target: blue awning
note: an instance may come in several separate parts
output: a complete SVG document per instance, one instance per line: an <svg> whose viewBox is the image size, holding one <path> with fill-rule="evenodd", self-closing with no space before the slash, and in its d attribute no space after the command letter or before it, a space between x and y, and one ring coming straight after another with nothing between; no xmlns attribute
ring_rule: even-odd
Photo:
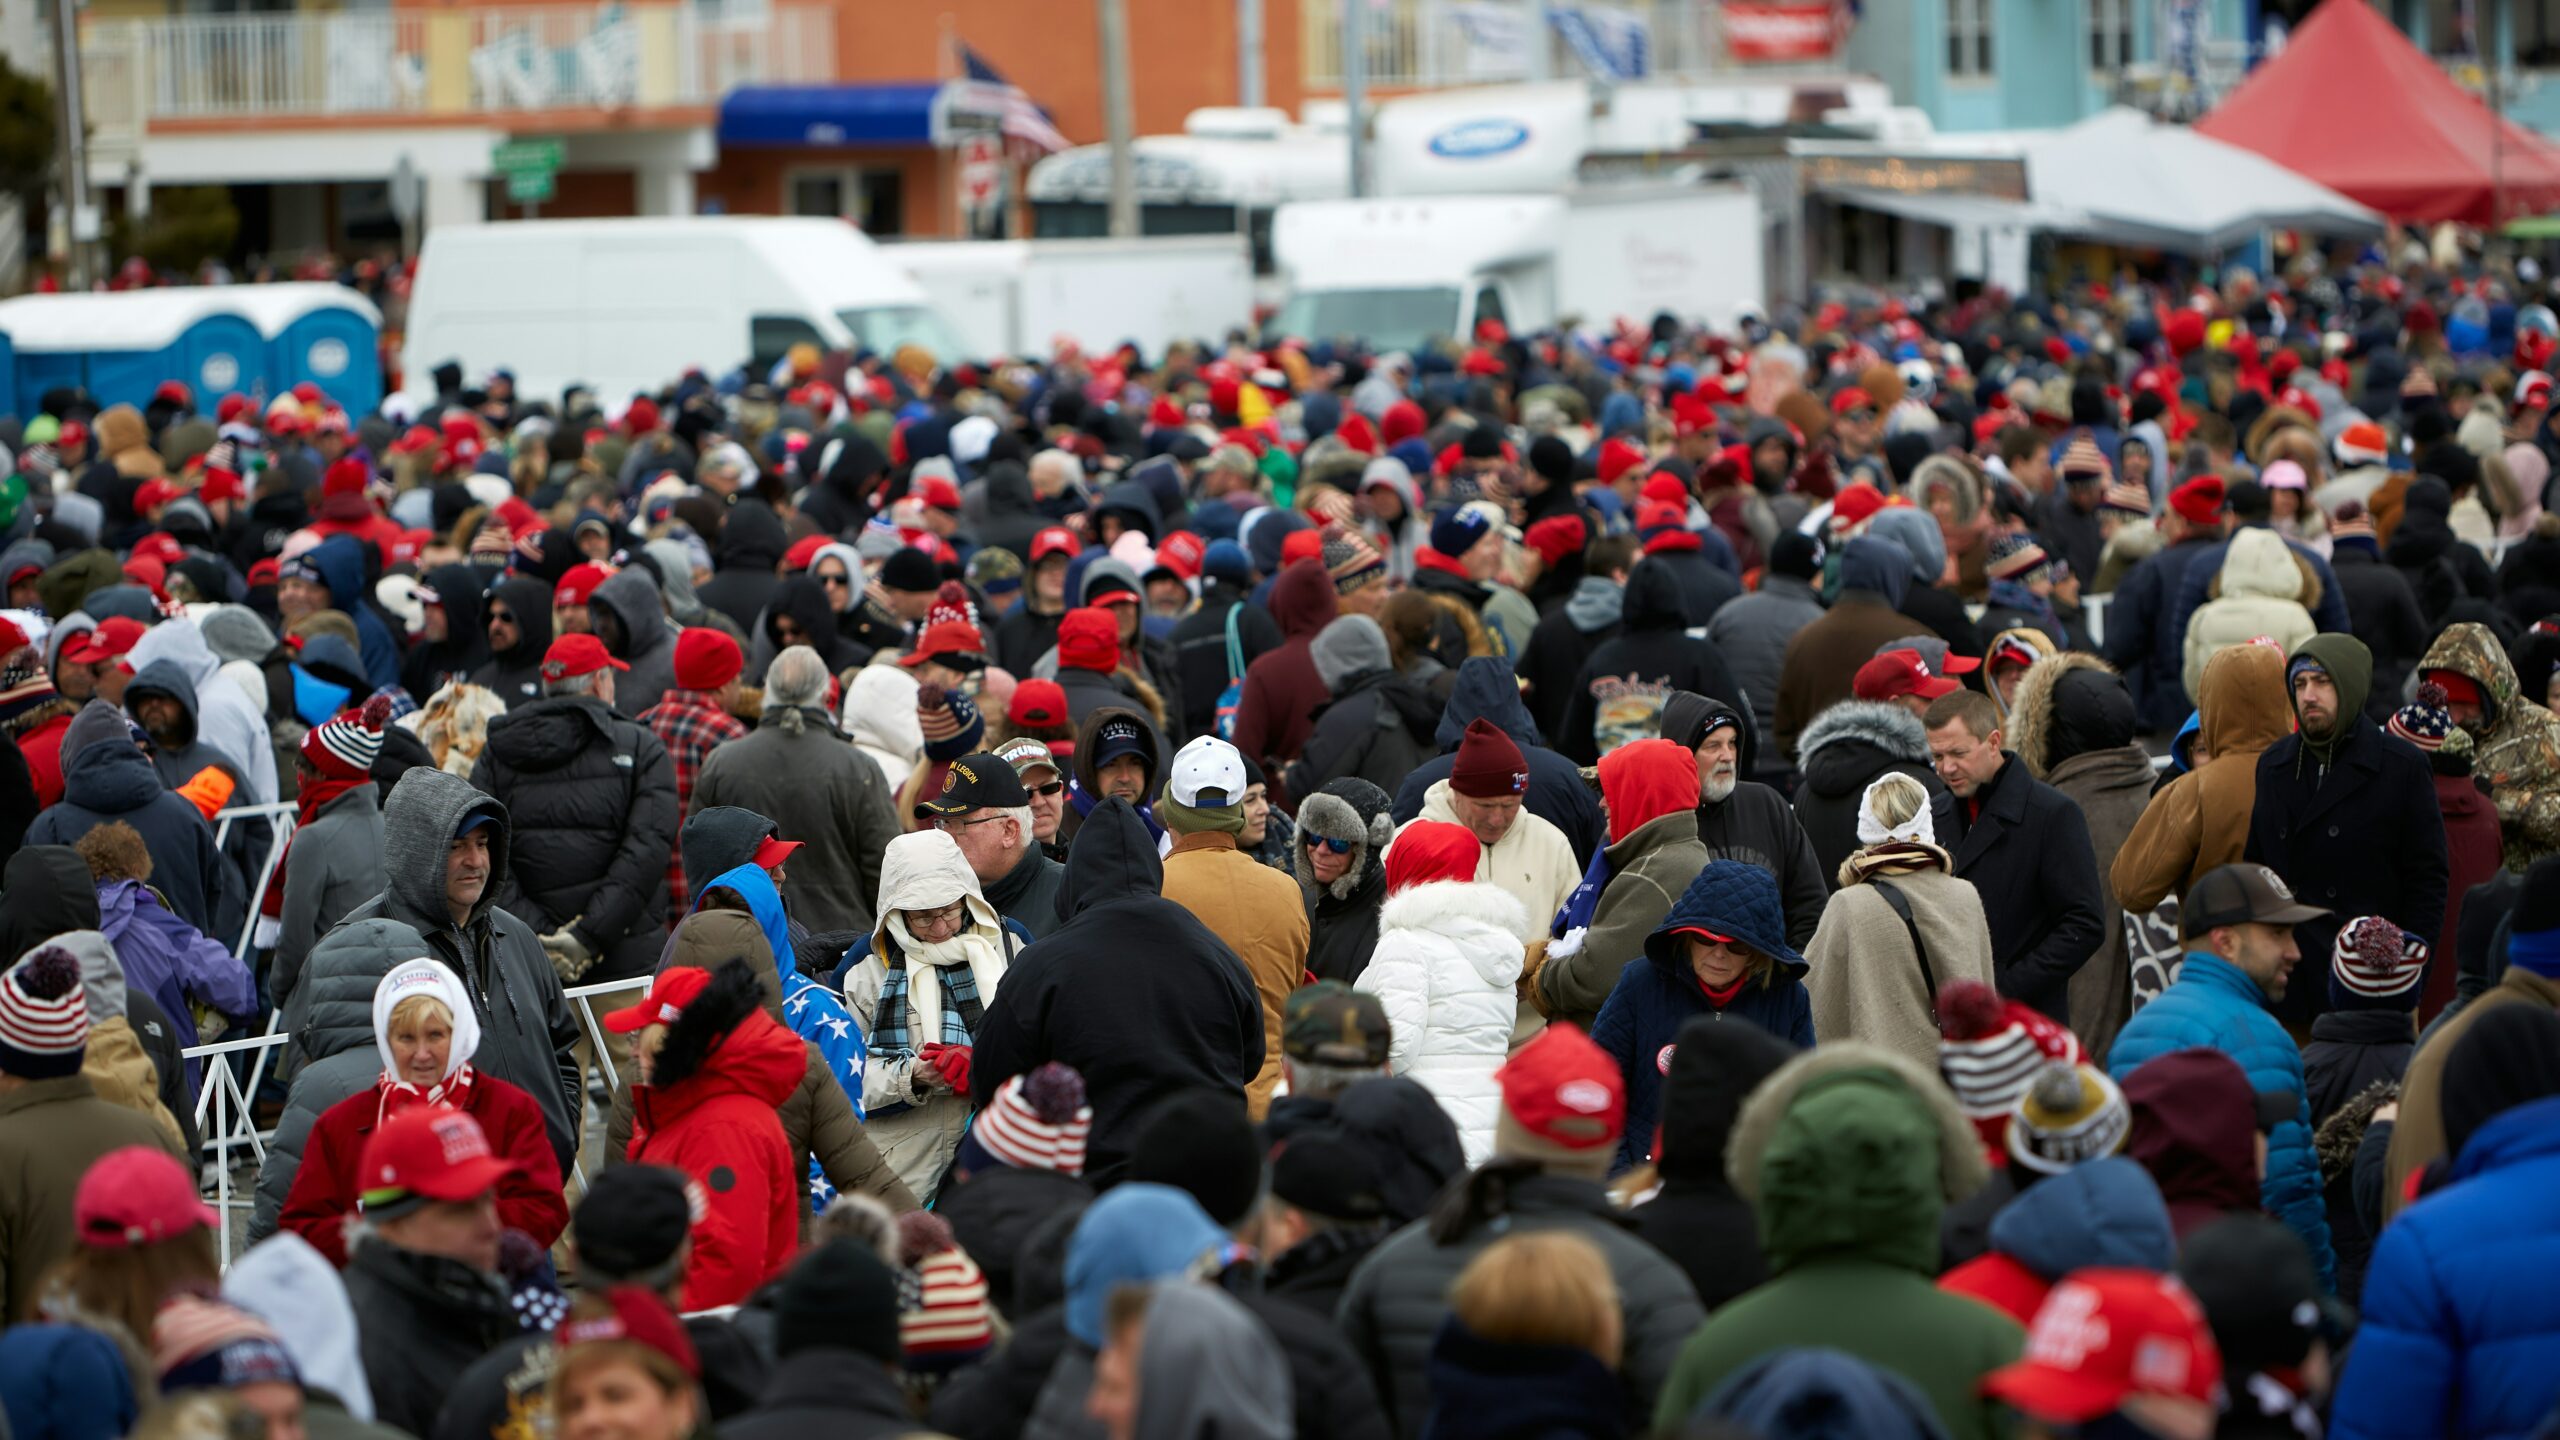
<svg viewBox="0 0 2560 1440"><path fill-rule="evenodd" d="M717 137L722 144L809 147L928 145L944 140L944 82L902 82L860 85L740 87L723 99Z"/></svg>

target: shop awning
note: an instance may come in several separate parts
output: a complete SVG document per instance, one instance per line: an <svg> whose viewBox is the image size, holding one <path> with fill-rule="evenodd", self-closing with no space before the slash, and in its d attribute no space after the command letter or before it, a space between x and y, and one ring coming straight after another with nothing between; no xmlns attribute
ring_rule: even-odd
<svg viewBox="0 0 2560 1440"><path fill-rule="evenodd" d="M724 144L801 147L921 146L945 144L959 131L996 128L1001 112L982 103L978 86L967 82L888 82L871 84L818 86L751 86L734 89L721 103L717 138Z"/></svg>
<svg viewBox="0 0 2560 1440"><path fill-rule="evenodd" d="M2076 213L2038 204L1990 196L1943 192L1909 192L1852 186L1826 186L1818 193L1839 203L1949 229L2017 229L2034 232L2070 229L2086 219Z"/></svg>
<svg viewBox="0 0 2560 1440"><path fill-rule="evenodd" d="M2119 107L2059 130L2019 135L2028 154L2029 190L2041 203L2084 213L2091 223L2081 228L2050 227L2059 233L2202 256L2243 245L2266 230L2297 229L2328 236L2365 237L2381 234L2383 219L2370 209L2252 150Z"/></svg>

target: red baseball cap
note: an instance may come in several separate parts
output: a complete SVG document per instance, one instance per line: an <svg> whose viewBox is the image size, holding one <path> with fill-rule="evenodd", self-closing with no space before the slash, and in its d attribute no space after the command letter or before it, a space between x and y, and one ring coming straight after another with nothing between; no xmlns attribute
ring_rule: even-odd
<svg viewBox="0 0 2560 1440"><path fill-rule="evenodd" d="M1914 695L1933 700L1961 688L1960 682L1932 674L1926 662L1917 651L1896 649L1871 658L1857 671L1853 680L1853 696L1862 701L1883 701L1906 695Z"/></svg>
<svg viewBox="0 0 2560 1440"><path fill-rule="evenodd" d="M612 1032L625 1034L634 1033L654 1024L670 1023L681 1016L685 1008L706 989L711 979L710 971L698 967L680 966L661 971L644 997L633 1006L606 1014L602 1022Z"/></svg>
<svg viewBox="0 0 2560 1440"><path fill-rule="evenodd" d="M751 858L753 864L762 869L770 870L786 863L804 842L782 839L769 835L760 841L757 849Z"/></svg>
<svg viewBox="0 0 2560 1440"><path fill-rule="evenodd" d="M912 651L897 662L904 667L914 668L937 660L955 669L972 670L982 667L986 659L986 644L978 628L964 620L944 620L929 624Z"/></svg>
<svg viewBox="0 0 2560 1440"><path fill-rule="evenodd" d="M819 551L836 542L831 535L819 534L804 537L795 543L786 551L782 564L786 572L800 572L808 570L812 566Z"/></svg>
<svg viewBox="0 0 2560 1440"><path fill-rule="evenodd" d="M1869 392L1860 385L1843 387L1831 397L1830 410L1837 417L1862 408L1871 410L1875 408L1875 403Z"/></svg>
<svg viewBox="0 0 2560 1440"><path fill-rule="evenodd" d="M1551 1025L1515 1054L1497 1072L1503 1112L1515 1123L1535 1137L1570 1149L1587 1150L1616 1143L1624 1126L1624 1084L1619 1065L1578 1029L1570 1025Z"/></svg>
<svg viewBox="0 0 2560 1440"><path fill-rule="evenodd" d="M137 514L142 514L180 499L185 492L166 479L154 477L137 487L132 500L132 507Z"/></svg>
<svg viewBox="0 0 2560 1440"><path fill-rule="evenodd" d="M961 491L951 478L937 474L924 477L918 484L915 494L927 507L957 513L962 507Z"/></svg>
<svg viewBox="0 0 2560 1440"><path fill-rule="evenodd" d="M82 1177L75 1193L74 1210L75 1227L80 1244L95 1249L116 1249L158 1243L199 1227L211 1228L222 1223L220 1216L200 1199L194 1177L174 1158L153 1147L129 1146L109 1152L93 1163Z"/></svg>
<svg viewBox="0 0 2560 1440"><path fill-rule="evenodd" d="M1067 699L1062 687L1055 681L1035 678L1019 681L1008 704L1006 715L1009 722L1018 727L1049 727L1067 724L1069 713Z"/></svg>
<svg viewBox="0 0 2560 1440"><path fill-rule="evenodd" d="M553 601L555 607L586 604L601 584L615 573L612 569L592 562L586 562L572 567L562 574L555 586Z"/></svg>
<svg viewBox="0 0 2560 1440"><path fill-rule="evenodd" d="M1165 570L1186 581L1199 578L1205 556L1206 542L1193 532L1177 531L1167 536L1155 553L1156 567Z"/></svg>
<svg viewBox="0 0 2560 1440"><path fill-rule="evenodd" d="M554 1341L563 1351L585 1343L621 1342L638 1345L664 1356L686 1375L699 1381L702 1372L696 1351L681 1321L660 1295L642 1286L626 1285L610 1288L603 1297L610 1306L609 1313L569 1319L554 1329Z"/></svg>
<svg viewBox="0 0 2560 1440"><path fill-rule="evenodd" d="M555 681L592 674L607 667L620 671L629 671L629 664L612 657L601 640L591 634L580 633L563 636L553 641L544 654L540 667L541 676L547 681Z"/></svg>
<svg viewBox="0 0 2560 1440"><path fill-rule="evenodd" d="M1051 555L1063 555L1071 558L1080 552L1082 545L1073 531L1065 527L1049 527L1038 532L1031 542L1029 559L1035 565Z"/></svg>
<svg viewBox="0 0 2560 1440"><path fill-rule="evenodd" d="M112 616L98 622L93 629L63 647L62 658L78 663L91 664L128 654L148 629L141 622L124 616Z"/></svg>
<svg viewBox="0 0 2560 1440"><path fill-rule="evenodd" d="M2112 1412L2134 1395L2155 1395L2214 1405L2221 1387L2222 1364L2209 1324L2193 1296L2175 1277L2131 1269L2090 1269L2072 1273L2048 1294L2029 1329L2025 1357L1984 1377L1980 1391L2039 1421L2078 1425Z"/></svg>
<svg viewBox="0 0 2560 1440"><path fill-rule="evenodd" d="M450 1202L473 1200L492 1191L499 1181L521 1169L518 1163L494 1154L479 1124L467 1111L422 1105L406 1108L383 1122L365 1143L358 1175L360 1209L374 1215L405 1208L415 1200Z"/></svg>

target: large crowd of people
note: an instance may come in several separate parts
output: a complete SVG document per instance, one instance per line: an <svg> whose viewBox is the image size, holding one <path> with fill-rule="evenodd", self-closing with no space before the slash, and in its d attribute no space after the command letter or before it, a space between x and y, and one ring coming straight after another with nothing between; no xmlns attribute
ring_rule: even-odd
<svg viewBox="0 0 2560 1440"><path fill-rule="evenodd" d="M0 427L0 1403L16 1440L688 1440L694 1436L1465 1437L2518 1436L2560 1433L2560 1211L2560 436L2539 274L2297 255L2279 277L1806 306L1722 332L1674 322L1515 336L1497 323L1416 353L1313 338L997 359L796 350L766 373L683 374L652 395L537 394L453 367L361 414L316 389L101 405L69 388ZM273 1033L254 1157L198 1133L216 1039Z"/></svg>

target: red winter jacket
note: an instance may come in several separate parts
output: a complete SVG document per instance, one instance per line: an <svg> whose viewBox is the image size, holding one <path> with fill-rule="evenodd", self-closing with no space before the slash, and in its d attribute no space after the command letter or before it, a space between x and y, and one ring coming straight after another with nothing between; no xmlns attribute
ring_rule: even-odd
<svg viewBox="0 0 2560 1440"><path fill-rule="evenodd" d="M796 1249L808 1182L776 1113L806 1074L809 1051L800 1037L758 1009L713 1048L701 1070L670 1086L635 1085L628 1161L673 1166L700 1183L708 1208L692 1231L693 1251L680 1307L688 1312L735 1304L788 1267Z"/></svg>
<svg viewBox="0 0 2560 1440"><path fill-rule="evenodd" d="M467 1112L479 1123L495 1155L516 1161L521 1168L499 1184L498 1207L501 1223L524 1233L546 1249L556 1242L570 1220L561 1176L539 1104L522 1088L482 1071L474 1075ZM280 1227L300 1235L342 1269L347 1261L345 1225L356 1213L361 1186L356 1175L362 1151L376 1123L380 1100L379 1082L326 1109L313 1125L279 1218Z"/></svg>
<svg viewBox="0 0 2560 1440"><path fill-rule="evenodd" d="M15 739L26 760L40 806L49 807L63 800L65 784L60 749L71 718L68 713L53 716Z"/></svg>

